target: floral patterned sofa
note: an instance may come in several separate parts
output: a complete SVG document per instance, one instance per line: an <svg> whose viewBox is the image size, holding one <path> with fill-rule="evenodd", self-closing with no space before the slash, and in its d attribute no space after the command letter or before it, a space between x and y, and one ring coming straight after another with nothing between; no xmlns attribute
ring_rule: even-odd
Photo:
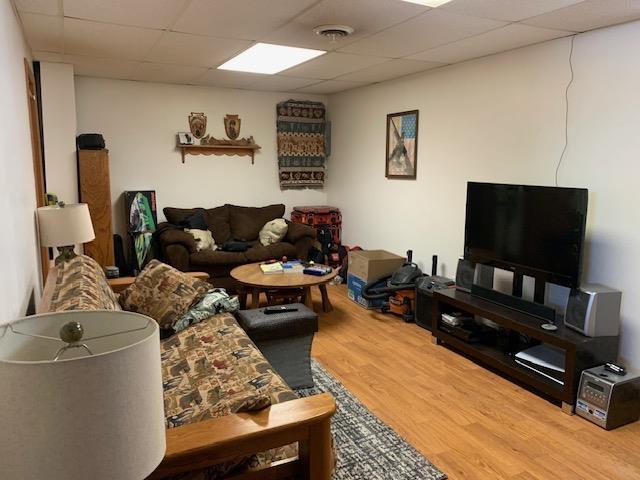
<svg viewBox="0 0 640 480"><path fill-rule="evenodd" d="M164 462L151 477L157 478L206 479L230 478L241 473L243 478L262 478L268 469L273 478L289 478L290 474L302 473L305 478L329 479L332 452L327 434L329 420L335 409L333 399L325 394L316 396L315 403L323 396L324 410L319 414L315 405L307 415L308 430L299 438L281 433L287 430L287 411L292 420L291 430L299 429L299 412L309 408L309 399L299 399L270 365L236 321L231 313L219 313L161 340L161 355L168 451ZM89 257L80 256L50 271L39 311L90 310L120 310L122 300L112 290L100 266ZM251 437L237 439L244 447L234 448L233 427L246 426L247 420L269 418L274 411L285 414L276 432L256 429L256 451L244 452ZM221 449L218 428L230 429L227 450ZM157 280L173 291L183 291L189 285L173 284L165 278ZM203 438L191 448L184 448L195 434ZM322 438L311 438L318 425L322 425ZM211 451L210 461L203 461L202 456L208 447ZM299 404L301 411L288 411ZM272 442L263 440L273 436ZM311 445L318 451L314 455ZM289 462L293 466L283 469ZM298 441L302 447L299 455Z"/></svg>

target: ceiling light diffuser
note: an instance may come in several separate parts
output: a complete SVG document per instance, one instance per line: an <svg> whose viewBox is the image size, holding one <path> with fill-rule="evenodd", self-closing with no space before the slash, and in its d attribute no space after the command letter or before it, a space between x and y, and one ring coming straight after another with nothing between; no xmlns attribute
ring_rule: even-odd
<svg viewBox="0 0 640 480"><path fill-rule="evenodd" d="M444 4L452 0L403 0L410 3L418 4L431 7L437 7Z"/></svg>
<svg viewBox="0 0 640 480"><path fill-rule="evenodd" d="M257 43L228 61L218 67L218 69L265 74L275 74L299 64L307 61L326 53L326 51L286 46L262 43Z"/></svg>

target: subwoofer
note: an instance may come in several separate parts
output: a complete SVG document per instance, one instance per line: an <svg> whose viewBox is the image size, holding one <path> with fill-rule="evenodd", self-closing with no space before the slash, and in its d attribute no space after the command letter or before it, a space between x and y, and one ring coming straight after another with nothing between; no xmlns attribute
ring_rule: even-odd
<svg viewBox="0 0 640 480"><path fill-rule="evenodd" d="M621 292L599 284L583 285L577 289L573 289L569 296L564 321L565 325L589 337L608 336L615 336L619 334Z"/></svg>

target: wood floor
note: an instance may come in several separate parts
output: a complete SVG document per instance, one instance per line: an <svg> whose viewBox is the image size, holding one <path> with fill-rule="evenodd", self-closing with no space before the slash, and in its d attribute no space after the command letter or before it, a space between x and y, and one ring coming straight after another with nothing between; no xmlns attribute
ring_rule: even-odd
<svg viewBox="0 0 640 480"><path fill-rule="evenodd" d="M414 324L406 324L394 316L367 311L347 298L345 285L328 287L334 311L320 314L320 330L314 340L313 355L375 414L389 425L448 475L450 479L571 480L575 479L622 480L640 479L640 422L608 432L579 417L565 415L559 407L444 347L432 344L430 333ZM320 311L320 294L314 291L315 310Z"/></svg>

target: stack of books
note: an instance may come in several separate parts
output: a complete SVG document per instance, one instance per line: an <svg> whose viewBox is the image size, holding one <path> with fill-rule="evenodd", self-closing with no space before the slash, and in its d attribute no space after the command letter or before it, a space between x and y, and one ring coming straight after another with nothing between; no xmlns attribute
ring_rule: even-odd
<svg viewBox="0 0 640 480"><path fill-rule="evenodd" d="M281 262L276 262L272 263L265 263L260 265L260 267L261 271L265 274L278 274L283 273L284 270Z"/></svg>
<svg viewBox="0 0 640 480"><path fill-rule="evenodd" d="M304 267L301 261L295 260L292 261L282 262L264 263L259 266L264 274L278 274L285 273L289 274L294 273L303 273Z"/></svg>

